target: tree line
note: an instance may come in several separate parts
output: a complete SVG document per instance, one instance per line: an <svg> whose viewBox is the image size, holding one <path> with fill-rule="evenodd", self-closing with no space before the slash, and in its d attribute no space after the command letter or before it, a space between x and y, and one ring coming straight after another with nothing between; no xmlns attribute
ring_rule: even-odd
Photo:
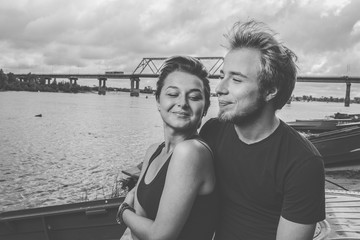
<svg viewBox="0 0 360 240"><path fill-rule="evenodd" d="M5 91L15 91L52 92L58 92L73 93L99 91L98 86L91 87L87 86L81 86L77 84L70 84L70 82L60 81L62 82L57 82L56 79L53 79L50 84L47 84L47 79L36 76L38 75L28 73L21 82L19 79L17 79L13 73L5 74L1 68L0 71L0 90ZM130 88L120 88L106 87L106 91L115 91L130 92ZM141 93L154 93L154 91L149 85L143 89L139 89Z"/></svg>
<svg viewBox="0 0 360 240"><path fill-rule="evenodd" d="M12 73L5 74L1 68L0 70L0 90L15 91L31 91L35 92L39 91L44 92L59 92L74 93L83 92L98 91L98 87L81 86L77 84L72 84L64 81L58 82L54 78L50 84L46 84L47 79L43 78L39 78L37 75L29 73L22 81L16 78L14 74ZM294 101L304 101L308 102L312 101L325 102L344 102L346 99L329 96L331 97L316 97L304 95L302 96L292 96L289 102ZM121 91L128 92L131 90L127 88L115 88L107 87L106 91ZM150 86L146 86L143 90L140 90L140 92L145 93L154 93L154 90ZM350 100L350 103L360 103L360 97L356 97ZM216 96L213 93L212 96Z"/></svg>
<svg viewBox="0 0 360 240"><path fill-rule="evenodd" d="M77 84L72 84L64 81L58 82L54 78L50 84L45 83L48 81L44 78L40 78L36 75L30 73L26 75L22 81L16 78L14 74L12 73L5 74L1 68L0 70L0 90L17 91L31 91L35 92L39 91L44 92L62 92L75 93L82 92L97 91L98 87L81 86Z"/></svg>
<svg viewBox="0 0 360 240"><path fill-rule="evenodd" d="M291 96L291 101L303 101L308 102L312 101L323 102L345 102L345 98L341 97L342 98L335 97L329 96L331 97L320 96L322 97L314 97L311 95L304 95L300 97ZM358 97L353 98L355 99L350 99L350 103L360 103L360 98Z"/></svg>

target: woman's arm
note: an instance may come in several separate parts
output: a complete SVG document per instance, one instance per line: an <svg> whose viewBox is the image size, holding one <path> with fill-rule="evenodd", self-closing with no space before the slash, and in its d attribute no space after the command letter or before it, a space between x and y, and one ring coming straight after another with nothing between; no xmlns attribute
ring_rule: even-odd
<svg viewBox="0 0 360 240"><path fill-rule="evenodd" d="M145 212L139 203L136 196L137 190L138 185L143 176L146 169L149 163L149 161L152 155L156 150L159 145L160 144L152 144L147 150L145 154L142 166L140 175L135 187L129 192L125 200L129 205L134 207L136 214L141 216L146 217L146 213ZM138 240L138 237L132 232L131 232L133 240Z"/></svg>
<svg viewBox="0 0 360 240"><path fill-rule="evenodd" d="M134 201L131 203L127 202L132 206L133 206L137 214L142 216L146 216L145 212L139 203L136 195L138 186L141 179L142 179L146 169L148 167L149 161L151 157L159 146L159 144L152 144L147 150L144 159L139 178L135 187L134 188Z"/></svg>
<svg viewBox="0 0 360 240"><path fill-rule="evenodd" d="M193 140L190 140L179 143L174 150L172 158L169 164L166 180L155 221L150 220L128 210L124 211L123 219L127 226L131 229L133 233L141 239L176 239L183 227L189 215L195 199L198 194L203 192L205 186L207 186L207 175L210 168L207 166L212 165L212 158L210 152L198 142Z"/></svg>

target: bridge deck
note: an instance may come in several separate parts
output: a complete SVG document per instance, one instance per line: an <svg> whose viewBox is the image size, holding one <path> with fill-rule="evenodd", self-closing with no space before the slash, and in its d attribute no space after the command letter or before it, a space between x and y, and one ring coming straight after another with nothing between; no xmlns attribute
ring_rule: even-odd
<svg viewBox="0 0 360 240"><path fill-rule="evenodd" d="M88 78L98 79L100 78L105 79L103 78L110 79L121 79L144 78L157 78L160 74L150 74L143 73L139 74L31 74L43 78ZM339 83L360 83L360 77L338 76L297 76L297 82L306 82ZM208 77L215 80L221 76L218 74L213 74ZM13 74L19 78L24 78L30 74Z"/></svg>

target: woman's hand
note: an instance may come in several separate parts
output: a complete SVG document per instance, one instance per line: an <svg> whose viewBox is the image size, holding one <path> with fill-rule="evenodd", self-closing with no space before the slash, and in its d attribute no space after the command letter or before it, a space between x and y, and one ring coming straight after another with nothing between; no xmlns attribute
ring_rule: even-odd
<svg viewBox="0 0 360 240"><path fill-rule="evenodd" d="M132 190L128 192L125 198L124 202L125 202L132 207L134 207L135 190L135 189L134 187Z"/></svg>

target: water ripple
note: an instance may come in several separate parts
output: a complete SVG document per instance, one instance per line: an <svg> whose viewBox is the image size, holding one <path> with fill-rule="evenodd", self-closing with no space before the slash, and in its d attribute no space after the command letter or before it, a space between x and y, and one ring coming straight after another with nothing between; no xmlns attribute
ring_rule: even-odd
<svg viewBox="0 0 360 240"><path fill-rule="evenodd" d="M79 201L106 198L110 196L117 180L122 177L121 171L140 162L148 146L153 143L162 141L162 122L156 108L154 96L133 98L126 93L108 94L104 96L93 94L34 93L26 92L0 92L0 193L0 211L4 211L42 206L55 205ZM285 107L284 111L279 113L284 119L325 116L338 111L360 112L360 106L353 104L350 108L344 109L343 105L309 104L305 106L295 103L290 107ZM211 117L216 116L217 109L216 98L214 98L204 122ZM42 113L43 118L35 118L34 115Z"/></svg>

